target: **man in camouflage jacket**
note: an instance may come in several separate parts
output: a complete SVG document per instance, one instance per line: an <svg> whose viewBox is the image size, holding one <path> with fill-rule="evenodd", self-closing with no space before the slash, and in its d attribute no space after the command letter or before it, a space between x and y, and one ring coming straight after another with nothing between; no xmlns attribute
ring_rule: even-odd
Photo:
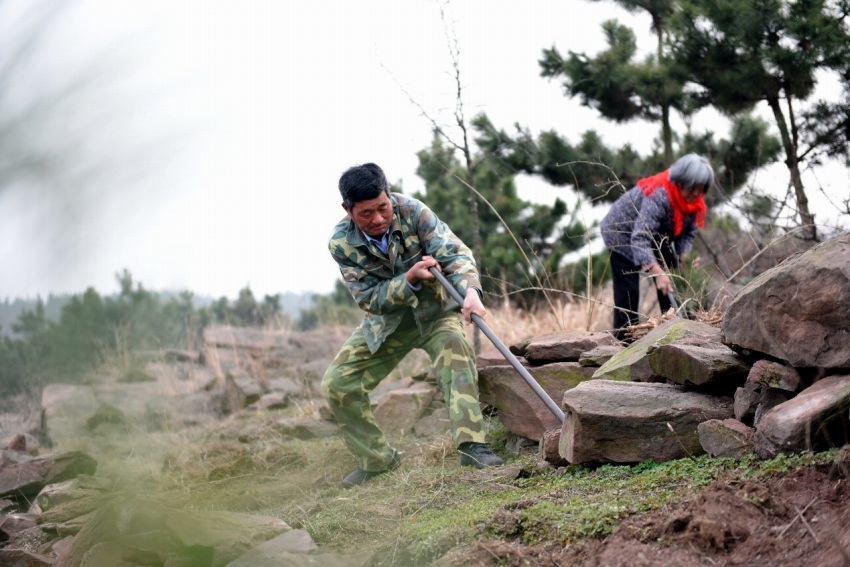
<svg viewBox="0 0 850 567"><path fill-rule="evenodd" d="M350 168L340 177L339 188L347 215L334 229L328 246L354 299L366 315L329 367L322 381L323 391L340 426L341 438L357 459L358 467L342 481L348 489L400 465L400 454L388 444L372 415L368 393L378 385L413 348L420 348L428 353L448 407L453 440L461 455L461 464L482 467L502 464L502 460L484 444L486 433L479 405L475 356L464 334L461 317L469 322L472 312L484 317L487 313L481 301L479 276L469 248L421 201L391 192L383 172L377 165L370 163ZM429 270L432 266L440 270L465 299L462 307L458 306Z"/></svg>

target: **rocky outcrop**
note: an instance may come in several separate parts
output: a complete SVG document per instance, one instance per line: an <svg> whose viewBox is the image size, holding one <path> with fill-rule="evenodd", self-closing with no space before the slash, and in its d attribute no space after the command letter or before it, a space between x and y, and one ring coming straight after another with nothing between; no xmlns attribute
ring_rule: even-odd
<svg viewBox="0 0 850 567"><path fill-rule="evenodd" d="M203 357L207 366L212 369L221 381L228 376L249 377L256 381L263 393L274 390L276 382L298 385L302 397L321 396L319 384L328 364L347 335L348 329L334 328L298 333L288 330L276 330L234 327L230 326L213 326L204 330L204 340ZM238 411L237 406L230 411Z"/></svg>
<svg viewBox="0 0 850 567"><path fill-rule="evenodd" d="M720 327L678 318L665 321L626 348L600 341L598 333L588 333L584 339L572 332L549 333L508 347L554 399L562 399L566 418L556 440L550 430L554 417L510 366L479 368L482 400L493 406L512 434L540 440L540 457L553 464L592 462L626 462L630 459L667 459L680 454L705 452L717 456L739 456L756 451L764 458L778 453L846 444L850 423L843 379L850 363L850 232L785 261L742 288L723 318ZM679 396L697 395L709 408L684 429L689 435L676 434L678 450L669 450L658 428L645 425L651 414L674 427L673 415L683 406ZM592 370L592 375L552 383L545 369L570 361ZM634 383L654 383L655 410L639 411L641 396L633 397ZM552 453L557 440L558 455Z"/></svg>
<svg viewBox="0 0 850 567"><path fill-rule="evenodd" d="M705 453L719 457L739 457L754 452L760 457L845 444L850 430L850 349L848 345L848 238L846 234L783 263L742 289L727 311L721 328L680 318L667 321L625 348L606 333L552 332L509 347L533 377L565 412L561 424L499 352L478 357L481 400L509 430L506 452L537 445L541 460L554 466L588 463L631 463L649 459L660 461ZM361 565L369 558L322 552L305 531L292 530L281 518L175 510L165 504L117 496L93 478L95 462L83 454L26 452L27 437L19 434L0 455L0 541L0 565L216 565ZM135 374L140 381L89 386L52 385L44 389L42 401L43 431L60 444L80 436L107 435L209 423L204 421L297 407L309 408L302 417L272 417L267 422L278 436L312 440L339 432L327 407L320 403L319 380L344 335L304 342L294 333L218 327L207 330L203 351L164 354ZM369 394L377 420L389 435L445 435L450 426L442 393L430 377L404 376L385 382ZM16 548L14 544L35 529L54 538L40 548ZM244 435L267 435L267 429Z"/></svg>

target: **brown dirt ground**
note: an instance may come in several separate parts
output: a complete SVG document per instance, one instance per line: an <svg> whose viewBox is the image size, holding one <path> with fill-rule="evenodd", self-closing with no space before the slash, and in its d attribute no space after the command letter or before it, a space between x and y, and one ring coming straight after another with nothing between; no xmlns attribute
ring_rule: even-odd
<svg viewBox="0 0 850 567"><path fill-rule="evenodd" d="M459 567L512 566L541 565L583 567L707 566L788 567L812 566L825 567L850 567L850 446L846 446L834 465L809 467L766 480L752 481L738 473L717 481L685 503L634 516L626 520L606 539L554 548L546 546L531 547L504 540L482 540L473 545L455 549L433 565Z"/></svg>

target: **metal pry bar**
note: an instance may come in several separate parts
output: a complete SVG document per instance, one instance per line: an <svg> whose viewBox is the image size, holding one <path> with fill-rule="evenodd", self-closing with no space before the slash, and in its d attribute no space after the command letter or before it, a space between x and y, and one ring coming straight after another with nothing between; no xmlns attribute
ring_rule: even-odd
<svg viewBox="0 0 850 567"><path fill-rule="evenodd" d="M549 409L558 419L561 424L565 421L565 414L560 408L530 374L497 336L493 332L480 316L474 313L470 315L472 322L479 328L520 375ZM455 288L435 266L428 269L450 294L458 304L463 305L464 299Z"/></svg>

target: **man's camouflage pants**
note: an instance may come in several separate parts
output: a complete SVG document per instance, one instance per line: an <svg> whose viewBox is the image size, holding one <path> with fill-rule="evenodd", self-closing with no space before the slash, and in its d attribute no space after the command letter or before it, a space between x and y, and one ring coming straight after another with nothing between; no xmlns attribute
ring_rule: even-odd
<svg viewBox="0 0 850 567"><path fill-rule="evenodd" d="M466 339L459 314L453 313L442 318L434 327L433 334L422 337L410 312L375 353L371 354L359 326L345 343L326 372L322 381L323 392L340 426L341 437L348 448L356 457L360 468L367 471L384 470L392 459L392 449L374 419L368 395L397 365L414 348L423 349L428 355L448 406L452 438L455 446L465 442L485 442L486 433L480 408L474 352Z"/></svg>

